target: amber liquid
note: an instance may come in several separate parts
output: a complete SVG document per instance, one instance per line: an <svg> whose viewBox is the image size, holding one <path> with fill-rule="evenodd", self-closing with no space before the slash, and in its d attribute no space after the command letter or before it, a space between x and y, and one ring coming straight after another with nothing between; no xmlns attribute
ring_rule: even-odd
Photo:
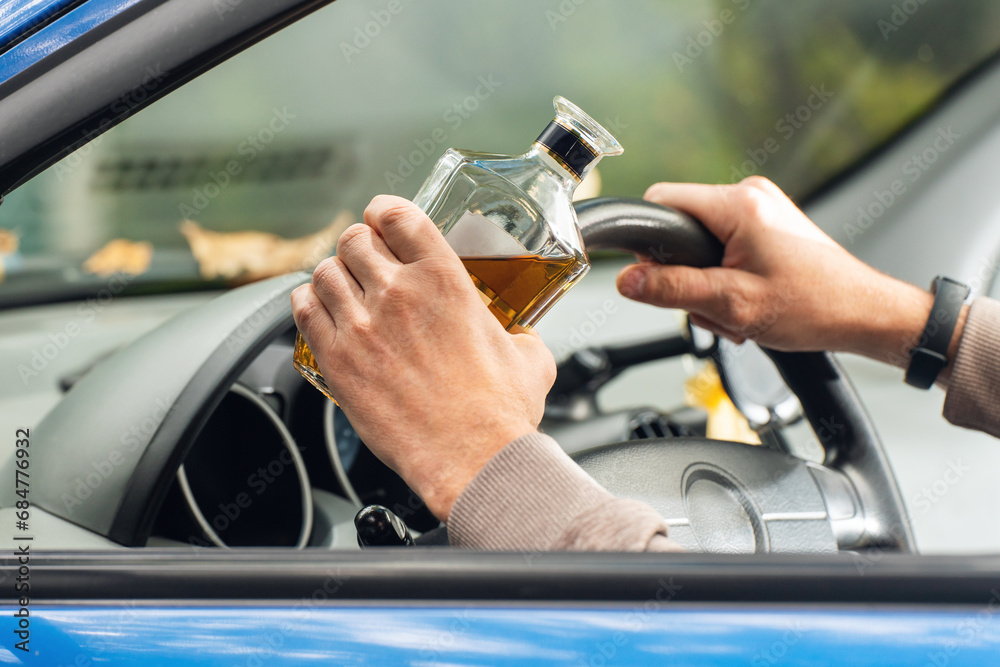
<svg viewBox="0 0 1000 667"><path fill-rule="evenodd" d="M514 332L523 330L534 324L552 301L552 297L566 287L565 277L580 261L574 257L548 258L533 256L514 256L510 257L485 257L461 258L486 305L506 330ZM326 384L310 349L299 333L293 353L293 365L306 379L331 399L335 400Z"/></svg>

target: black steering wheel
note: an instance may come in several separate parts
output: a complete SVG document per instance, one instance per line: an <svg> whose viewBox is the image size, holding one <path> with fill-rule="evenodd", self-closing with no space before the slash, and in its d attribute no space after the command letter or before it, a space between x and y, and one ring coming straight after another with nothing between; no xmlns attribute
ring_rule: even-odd
<svg viewBox="0 0 1000 667"><path fill-rule="evenodd" d="M803 413L826 451L823 464L810 463L775 449L694 437L648 439L604 445L578 453L575 460L612 494L644 500L660 511L669 525L671 536L686 547L713 552L808 552L871 548L913 553L915 549L908 517L895 479L873 425L857 395L832 354L822 352L794 353L764 350L801 404ZM578 203L576 207L587 249L623 250L664 263L706 267L720 264L723 247L699 222L683 213L640 200L601 198Z"/></svg>
<svg viewBox="0 0 1000 667"><path fill-rule="evenodd" d="M293 330L289 293L311 277L299 272L241 287L176 317L103 360L76 382L33 433L33 455L37 464L35 503L43 509L125 546L144 546L182 462L233 384L273 341ZM822 353L794 354L769 352L826 448L826 465L815 465L767 448L693 438L676 438L605 445L581 454L579 463L615 494L640 498L660 509L681 544L709 550L772 551L822 551L874 547L912 552L913 542L903 503L873 426L832 356ZM598 199L576 205L588 247L621 249L671 262L703 266L719 263L721 246L695 219L642 201Z"/></svg>

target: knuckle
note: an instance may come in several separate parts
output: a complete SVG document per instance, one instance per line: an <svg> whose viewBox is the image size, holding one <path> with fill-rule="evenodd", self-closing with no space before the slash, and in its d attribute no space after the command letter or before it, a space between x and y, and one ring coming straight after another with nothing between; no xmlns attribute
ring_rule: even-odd
<svg viewBox="0 0 1000 667"><path fill-rule="evenodd" d="M378 352L382 346L379 343L379 331L370 316L360 315L352 318L345 323L345 328L349 329L350 337L357 342L361 342L369 351Z"/></svg>
<svg viewBox="0 0 1000 667"><path fill-rule="evenodd" d="M309 284L302 284L291 291L290 298L293 308L297 307L299 305L305 300L306 294L309 289Z"/></svg>
<svg viewBox="0 0 1000 667"><path fill-rule="evenodd" d="M721 294L722 313L730 328L741 330L751 328L755 322L755 305L739 290L728 290Z"/></svg>
<svg viewBox="0 0 1000 667"><path fill-rule="evenodd" d="M408 222L415 217L413 207L407 204L401 204L397 203L390 206L384 210L382 218L384 223L391 224L400 224Z"/></svg>
<svg viewBox="0 0 1000 667"><path fill-rule="evenodd" d="M422 262L420 268L425 279L446 287L450 290L460 289L473 294L472 282L469 277L469 273L457 258L441 257L435 257ZM472 288L468 291L464 288Z"/></svg>
<svg viewBox="0 0 1000 667"><path fill-rule="evenodd" d="M768 205L769 195L758 187L747 183L746 179L737 186L735 194L735 204L739 212L745 220L762 220L766 218L766 212Z"/></svg>
<svg viewBox="0 0 1000 667"><path fill-rule="evenodd" d="M390 227L407 226L418 224L425 214L410 201L393 197L386 207L382 209L379 215L379 223L384 227Z"/></svg>
<svg viewBox="0 0 1000 667"><path fill-rule="evenodd" d="M339 261L336 257L331 257L325 259L319 263L313 271L312 282L315 285L328 285L340 274Z"/></svg>
<svg viewBox="0 0 1000 667"><path fill-rule="evenodd" d="M398 207L403 200L401 197L387 194L376 194L371 200L368 206L368 210L375 209L387 210L391 208Z"/></svg>
<svg viewBox="0 0 1000 667"><path fill-rule="evenodd" d="M295 320L301 329L308 329L315 320L319 314L319 310L322 306L318 303L312 300L302 300L297 303L293 303L293 311L295 315Z"/></svg>
<svg viewBox="0 0 1000 667"><path fill-rule="evenodd" d="M337 255L353 252L367 242L367 238L371 231L367 225L361 223L356 223L347 228L339 237L337 245Z"/></svg>
<svg viewBox="0 0 1000 667"><path fill-rule="evenodd" d="M403 280L388 280L383 285L379 291L382 299L387 304L397 306L409 302L411 297L409 285Z"/></svg>
<svg viewBox="0 0 1000 667"><path fill-rule="evenodd" d="M763 176L754 174L743 179L740 184L746 187L753 188L765 193L774 193L778 188L771 180Z"/></svg>

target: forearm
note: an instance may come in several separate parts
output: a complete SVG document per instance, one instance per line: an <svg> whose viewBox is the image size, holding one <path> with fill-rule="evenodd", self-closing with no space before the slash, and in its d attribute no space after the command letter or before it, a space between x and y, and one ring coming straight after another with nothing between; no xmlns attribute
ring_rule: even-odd
<svg viewBox="0 0 1000 667"><path fill-rule="evenodd" d="M936 384L947 391L943 412L946 419L956 425L985 432L1000 438L1000 357L996 354L1000 345L1000 303L987 297L962 306L947 352L947 364L938 376ZM919 342L929 319L934 299L930 292L888 277L872 287L872 293L866 295L864 308L858 308L854 324L859 336L844 350L858 353L906 369L910 362L910 352Z"/></svg>
<svg viewBox="0 0 1000 667"><path fill-rule="evenodd" d="M454 546L476 549L537 551L557 550L600 551L676 551L682 549L666 537L667 528L657 511L645 504L634 500L615 498L592 479L563 452L555 441L544 435L536 433L514 440L492 458L457 499L448 520L449 539Z"/></svg>
<svg viewBox="0 0 1000 667"><path fill-rule="evenodd" d="M932 309L934 298L930 292L915 286L883 275L883 280L874 281L870 289L860 298L858 307L852 310L844 326L845 342L839 351L852 352L905 369L909 366L911 350L919 344ZM937 383L942 388L948 387L969 309L969 305L963 305L947 352L948 363L938 376Z"/></svg>

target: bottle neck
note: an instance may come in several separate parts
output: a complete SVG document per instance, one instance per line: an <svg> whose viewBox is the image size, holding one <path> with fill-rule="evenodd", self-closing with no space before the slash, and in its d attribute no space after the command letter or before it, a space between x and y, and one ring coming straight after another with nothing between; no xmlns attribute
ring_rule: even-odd
<svg viewBox="0 0 1000 667"><path fill-rule="evenodd" d="M566 172L578 182L582 181L600 158L601 154L576 131L572 130L569 126L556 119L547 125L533 144L554 161Z"/></svg>
<svg viewBox="0 0 1000 667"><path fill-rule="evenodd" d="M595 159L578 172L568 167L562 159L545 146L535 142L523 157L536 163L539 177L555 185L571 197L575 190L598 162L599 158Z"/></svg>

